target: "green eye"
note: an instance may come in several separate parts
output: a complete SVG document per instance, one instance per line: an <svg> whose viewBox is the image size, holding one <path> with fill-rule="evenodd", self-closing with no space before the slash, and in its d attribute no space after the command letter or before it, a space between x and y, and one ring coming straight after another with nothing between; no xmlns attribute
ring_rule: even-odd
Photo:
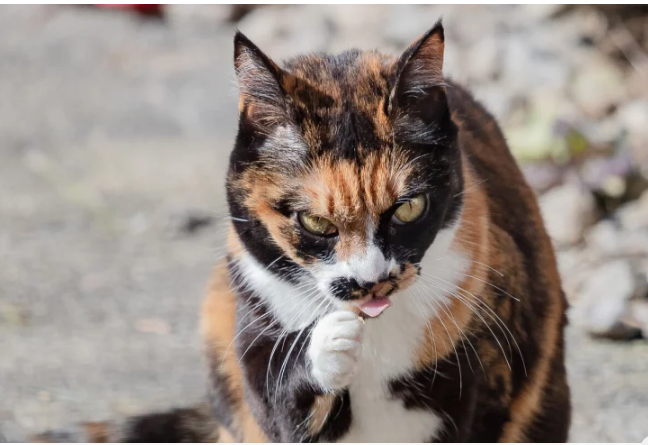
<svg viewBox="0 0 648 445"><path fill-rule="evenodd" d="M332 236L338 233L338 228L328 219L312 215L305 212L299 212L298 218L303 228L312 234L319 236Z"/></svg>
<svg viewBox="0 0 648 445"><path fill-rule="evenodd" d="M403 224L414 222L422 216L427 206L427 198L423 195L419 195L400 205L396 210L394 214L395 222Z"/></svg>

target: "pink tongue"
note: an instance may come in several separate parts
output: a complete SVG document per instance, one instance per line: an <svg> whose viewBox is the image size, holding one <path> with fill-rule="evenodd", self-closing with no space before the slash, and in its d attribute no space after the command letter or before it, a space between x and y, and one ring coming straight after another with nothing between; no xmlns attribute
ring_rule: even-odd
<svg viewBox="0 0 648 445"><path fill-rule="evenodd" d="M373 299L367 302L360 305L359 309L368 316L373 318L378 316L385 310L393 304L389 298L382 298L380 299Z"/></svg>

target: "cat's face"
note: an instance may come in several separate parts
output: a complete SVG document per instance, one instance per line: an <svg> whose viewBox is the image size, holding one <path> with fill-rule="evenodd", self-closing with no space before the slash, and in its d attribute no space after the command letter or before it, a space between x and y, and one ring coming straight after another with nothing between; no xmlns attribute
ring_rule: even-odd
<svg viewBox="0 0 648 445"><path fill-rule="evenodd" d="M440 232L456 223L461 209L463 181L455 127L450 118L441 71L443 55L443 29L438 25L407 50L400 59L389 59L377 53L347 52L338 56L319 54L296 57L280 68L242 35L237 35L235 60L241 93L239 131L231 160L227 187L230 210L238 238L246 251L260 268L284 280L330 297L331 301L356 304L386 297L409 286L418 276L421 260Z"/></svg>

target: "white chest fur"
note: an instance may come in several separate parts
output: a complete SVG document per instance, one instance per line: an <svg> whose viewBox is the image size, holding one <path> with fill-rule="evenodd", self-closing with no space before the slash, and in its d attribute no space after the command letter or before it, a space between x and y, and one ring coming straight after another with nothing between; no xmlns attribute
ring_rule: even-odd
<svg viewBox="0 0 648 445"><path fill-rule="evenodd" d="M350 429L340 442L419 442L426 441L437 435L442 424L441 416L430 411L406 409L402 400L393 397L388 390L389 381L405 375L411 370L416 357L416 350L427 328L422 312L423 308L416 304L416 296L404 292L396 297L393 306L377 319L368 320L364 336L363 349L356 376L349 387L353 420ZM427 309L427 315L433 316Z"/></svg>
<svg viewBox="0 0 648 445"><path fill-rule="evenodd" d="M416 284L409 289L399 293L392 298L394 305L376 319L368 320L363 341L363 349L357 373L349 387L353 419L350 429L340 442L424 442L438 436L441 431L444 413L436 413L426 410L406 409L402 400L391 395L388 388L390 381L407 375L414 368L417 358L417 352L430 322L442 306L441 299L447 298L438 291L426 290L426 286ZM447 283L458 283L468 268L469 260L462 254L441 248L436 242L424 260L423 269ZM441 259L439 250L446 252Z"/></svg>

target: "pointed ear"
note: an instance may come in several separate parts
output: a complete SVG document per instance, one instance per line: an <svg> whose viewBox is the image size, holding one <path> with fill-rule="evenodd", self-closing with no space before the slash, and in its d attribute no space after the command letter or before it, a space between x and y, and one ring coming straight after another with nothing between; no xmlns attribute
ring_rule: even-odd
<svg viewBox="0 0 648 445"><path fill-rule="evenodd" d="M237 31L234 40L234 62L239 91L239 110L241 119L248 119L261 130L269 130L286 118L286 103L287 97L282 87L283 72L279 67L242 33Z"/></svg>
<svg viewBox="0 0 648 445"><path fill-rule="evenodd" d="M410 114L415 114L427 122L433 122L443 118L448 112L444 78L442 73L444 50L444 31L440 20L405 51L396 64L394 85L389 101L390 113L397 110Z"/></svg>

